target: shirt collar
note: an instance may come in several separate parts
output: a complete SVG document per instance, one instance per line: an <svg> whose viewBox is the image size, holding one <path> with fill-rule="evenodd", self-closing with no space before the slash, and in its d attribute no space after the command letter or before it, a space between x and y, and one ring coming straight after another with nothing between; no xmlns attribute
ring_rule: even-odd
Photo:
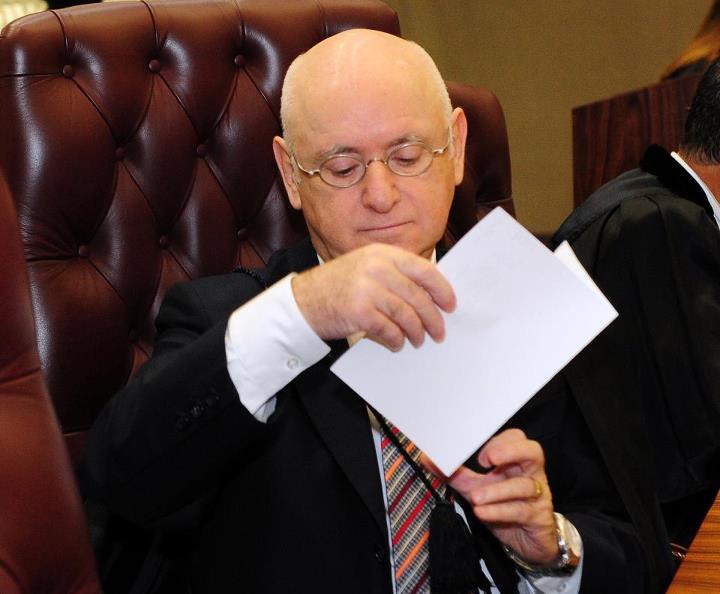
<svg viewBox="0 0 720 594"><path fill-rule="evenodd" d="M712 209L717 226L720 226L720 204L712 192L707 185L687 163L683 159L676 151L671 152L671 156L687 171L703 190Z"/></svg>

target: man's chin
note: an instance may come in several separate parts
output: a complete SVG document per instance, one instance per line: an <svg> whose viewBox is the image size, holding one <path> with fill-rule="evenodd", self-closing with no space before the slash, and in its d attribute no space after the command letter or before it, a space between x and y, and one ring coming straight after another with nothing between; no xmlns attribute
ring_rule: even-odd
<svg viewBox="0 0 720 594"><path fill-rule="evenodd" d="M397 241L379 241L370 243L382 243L405 250L406 251L420 256L427 259L430 258L435 248L435 244L428 245L427 243L423 244L419 242Z"/></svg>
<svg viewBox="0 0 720 594"><path fill-rule="evenodd" d="M363 235L356 241L350 242L345 246L329 246L325 245L322 251L328 253L328 258L323 257L323 260L328 260L372 244L384 244L399 248L426 258L430 258L437 242L429 241L421 241L415 238L401 237L385 237L379 238Z"/></svg>
<svg viewBox="0 0 720 594"><path fill-rule="evenodd" d="M368 245L375 243L380 243L394 246L416 254L422 256L429 257L435 247L436 242L425 238L418 237L408 232L410 229L410 223L389 228L384 228L379 230L363 231L359 233L361 240L356 247Z"/></svg>

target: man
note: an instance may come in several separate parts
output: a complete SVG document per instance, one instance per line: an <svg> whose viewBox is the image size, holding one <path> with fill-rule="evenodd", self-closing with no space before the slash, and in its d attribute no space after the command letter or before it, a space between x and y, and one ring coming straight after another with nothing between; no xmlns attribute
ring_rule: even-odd
<svg viewBox="0 0 720 594"><path fill-rule="evenodd" d="M312 241L274 256L266 271L199 280L170 289L157 319L158 339L153 357L135 381L109 403L90 432L84 478L86 491L136 522L168 534L191 533L186 565L191 592L402 594L429 591L437 558L427 559L427 520L417 529L405 515L397 523L395 509L425 514L428 508L410 500L406 490L392 496L391 478L397 465L414 466L354 393L329 371L329 364L351 341L363 336L397 351L407 339L416 348L426 339L443 340L443 313L455 307L453 290L431 262L445 227L455 185L462 180L466 124L462 109L452 110L442 80L430 57L416 45L383 33L355 29L327 39L296 60L287 72L282 99L283 138L275 138L273 148L291 204L304 213ZM485 571L474 590L490 577L494 592L540 591L641 592L651 583L641 545L573 402L558 378L480 451L475 462L491 471L483 473L464 467L448 479L472 532ZM386 468L385 451L395 447L396 467ZM408 531L417 535L406 550L399 546ZM424 489L419 467L412 488ZM437 478L423 498L441 487Z"/></svg>
<svg viewBox="0 0 720 594"><path fill-rule="evenodd" d="M620 314L619 319L563 371L633 516L637 519L662 506L664 526L670 541L687 548L716 494L720 480L720 255L720 207L716 198L720 191L720 63L715 62L701 80L686 121L685 138L678 152L669 153L658 146L650 146L637 169L623 174L596 191L564 223L554 238L556 244L568 239L579 258Z"/></svg>

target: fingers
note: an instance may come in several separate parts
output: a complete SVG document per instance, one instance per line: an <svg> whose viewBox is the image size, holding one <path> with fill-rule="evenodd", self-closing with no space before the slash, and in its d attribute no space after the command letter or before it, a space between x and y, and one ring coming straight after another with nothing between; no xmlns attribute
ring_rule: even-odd
<svg viewBox="0 0 720 594"><path fill-rule="evenodd" d="M365 329L364 333L367 338L376 342L395 352L399 351L402 347L407 333L399 324L394 321L392 315L386 315L380 311L372 311L362 317L368 320L364 325Z"/></svg>
<svg viewBox="0 0 720 594"><path fill-rule="evenodd" d="M431 300L441 309L449 313L455 310L456 304L456 298L453 290L450 284L434 265L422 258L417 257L415 258L404 258L400 259L396 262L398 269L416 284L427 292Z"/></svg>
<svg viewBox="0 0 720 594"><path fill-rule="evenodd" d="M484 445L477 458L482 465L494 467L489 473L478 473L466 467L462 467L450 477L449 484L470 503L474 506L481 506L488 509L482 512L493 516L482 515L481 520L498 521L497 513L506 519L513 519L511 514L517 512L517 503L534 505L542 499L551 504L551 494L544 471L544 456L542 448L538 442L528 439L520 429L509 429L495 436Z"/></svg>
<svg viewBox="0 0 720 594"><path fill-rule="evenodd" d="M438 303L434 302L429 292L395 267L391 267L377 272L381 281L389 292L386 299L380 306L384 314L400 327L413 346L418 347L423 343L426 332L434 340L438 342L443 340L445 336L444 321L440 312ZM443 283L448 283L436 269L432 267L435 273L442 278Z"/></svg>
<svg viewBox="0 0 720 594"><path fill-rule="evenodd" d="M499 481L491 482L489 481L485 482L482 489L477 489L470 494L469 502L475 506L501 503L511 501L533 501L538 499L548 490L541 480L533 477L525 476L520 476Z"/></svg>
<svg viewBox="0 0 720 594"><path fill-rule="evenodd" d="M553 509L552 503L544 500L536 504L531 505L525 500L512 500L493 504L473 505L473 513L477 519L487 524L502 524L506 525L513 524L519 526L531 526L535 524L539 524L538 518L547 519L542 525L550 525L550 520Z"/></svg>
<svg viewBox="0 0 720 594"><path fill-rule="evenodd" d="M538 443L527 438L523 432L517 429L509 429L495 436L487 442L478 455L478 461L484 466L494 468L489 472L482 475L464 466L454 473L447 482L471 505L475 517L484 523L499 540L510 547L522 558L531 563L541 565L553 562L558 554L553 512L552 494L545 475L543 450Z"/></svg>
<svg viewBox="0 0 720 594"><path fill-rule="evenodd" d="M469 469L465 468L455 473L449 482L450 486L472 505L474 515L480 520L488 524L498 524L522 526L535 524L539 518L550 519L553 510L551 493L543 474L537 477L527 476L508 477L494 471L486 475L481 475Z"/></svg>
<svg viewBox="0 0 720 594"><path fill-rule="evenodd" d="M388 245L370 245L336 258L322 266L306 271L293 279L292 287L296 302L305 318L318 335L325 339L339 339L361 331L369 338L395 351L401 348L406 337L416 348L423 343L426 333L436 342L445 338L445 326L441 311L451 311L455 306L455 295L449 283L432 263L414 254Z"/></svg>
<svg viewBox="0 0 720 594"><path fill-rule="evenodd" d="M516 522L522 523L527 520L531 514L536 514L537 510L530 510L528 503L533 504L542 497L550 493L544 478L540 479L529 476L521 476L508 478L500 472L481 474L463 466L446 479L449 485L473 506L476 516L480 519L489 523L506 522L510 519ZM422 453L420 462L426 469L440 477L445 477L426 455ZM547 496L543 507L552 511L551 498Z"/></svg>
<svg viewBox="0 0 720 594"><path fill-rule="evenodd" d="M508 429L490 439L483 447L478 456L478 462L483 466L489 468L501 466L519 465L517 472L530 471L534 468L544 468L544 454L542 448L538 442L528 439L520 429Z"/></svg>

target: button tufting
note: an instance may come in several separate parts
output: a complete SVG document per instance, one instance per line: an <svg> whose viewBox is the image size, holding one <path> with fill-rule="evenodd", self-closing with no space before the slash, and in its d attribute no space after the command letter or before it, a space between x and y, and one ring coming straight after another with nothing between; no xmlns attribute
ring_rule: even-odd
<svg viewBox="0 0 720 594"><path fill-rule="evenodd" d="M168 237L163 235L159 239L159 245L162 249L166 249L170 246L170 242Z"/></svg>
<svg viewBox="0 0 720 594"><path fill-rule="evenodd" d="M207 148L205 144L200 144L196 147L195 151L197 156L200 157L205 157L207 153Z"/></svg>
<svg viewBox="0 0 720 594"><path fill-rule="evenodd" d="M243 55L239 54L235 56L234 60L234 64L238 67L244 67L246 63L246 59Z"/></svg>
<svg viewBox="0 0 720 594"><path fill-rule="evenodd" d="M89 249L87 245L82 245L78 247L78 252L77 252L80 257L87 257L89 254Z"/></svg>
<svg viewBox="0 0 720 594"><path fill-rule="evenodd" d="M62 74L67 78L71 78L74 74L74 70L72 66L70 65L64 65L62 69Z"/></svg>
<svg viewBox="0 0 720 594"><path fill-rule="evenodd" d="M116 160L120 160L124 159L125 155L125 151L123 147L120 147L116 148L115 153Z"/></svg>
<svg viewBox="0 0 720 594"><path fill-rule="evenodd" d="M161 68L160 60L156 59L151 59L149 62L148 67L151 72L156 73L160 72Z"/></svg>
<svg viewBox="0 0 720 594"><path fill-rule="evenodd" d="M244 229L239 229L236 234L239 241L243 241L247 239L249 236L249 230L246 228L242 228Z"/></svg>

